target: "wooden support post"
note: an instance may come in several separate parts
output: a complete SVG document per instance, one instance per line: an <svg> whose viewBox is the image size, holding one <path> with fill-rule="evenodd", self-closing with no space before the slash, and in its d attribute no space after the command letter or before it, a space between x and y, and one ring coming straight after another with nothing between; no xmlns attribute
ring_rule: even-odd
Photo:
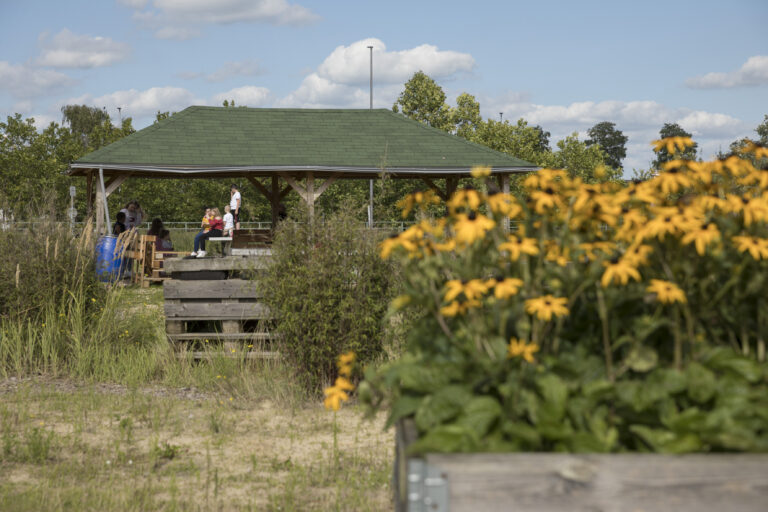
<svg viewBox="0 0 768 512"><path fill-rule="evenodd" d="M443 201L447 201L447 197L445 192L433 182L430 178L422 176L421 178L424 183L434 191Z"/></svg>
<svg viewBox="0 0 768 512"><path fill-rule="evenodd" d="M104 228L104 219L105 215L104 208L104 200L103 202L101 191L99 186L97 185L95 195L95 231L98 236L101 236Z"/></svg>
<svg viewBox="0 0 768 512"><path fill-rule="evenodd" d="M273 175L271 179L271 196L270 200L271 208L271 227L273 234L276 228L279 216L279 207L281 198L279 184L279 176Z"/></svg>
<svg viewBox="0 0 768 512"><path fill-rule="evenodd" d="M310 220L314 219L314 205L316 197L315 198L314 173L310 171L306 173L306 201L308 206L309 212L309 216Z"/></svg>
<svg viewBox="0 0 768 512"><path fill-rule="evenodd" d="M93 171L88 171L86 178L86 217L91 217L93 213Z"/></svg>
<svg viewBox="0 0 768 512"><path fill-rule="evenodd" d="M448 199L453 195L457 188L459 179L457 177L447 177L446 180L446 191L445 193Z"/></svg>

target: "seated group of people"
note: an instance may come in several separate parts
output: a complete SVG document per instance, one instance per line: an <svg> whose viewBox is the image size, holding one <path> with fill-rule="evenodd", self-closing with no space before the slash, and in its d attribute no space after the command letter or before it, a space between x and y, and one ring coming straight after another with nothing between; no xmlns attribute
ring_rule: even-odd
<svg viewBox="0 0 768 512"><path fill-rule="evenodd" d="M205 247L207 239L218 237L231 237L235 228L235 218L231 212L230 204L224 207L225 213L222 218L219 208L206 208L204 216L201 222L201 231L195 236L192 256L203 257L206 255Z"/></svg>

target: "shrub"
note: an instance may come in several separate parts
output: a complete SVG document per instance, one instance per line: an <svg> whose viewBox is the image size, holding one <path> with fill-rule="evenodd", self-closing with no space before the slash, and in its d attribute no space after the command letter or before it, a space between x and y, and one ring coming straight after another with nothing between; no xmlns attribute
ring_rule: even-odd
<svg viewBox="0 0 768 512"><path fill-rule="evenodd" d="M711 162L671 160L660 174L647 181L628 185L609 183L587 185L563 171L544 169L524 179L525 198L469 189L459 190L449 201L447 218L424 221L381 245L382 255L394 254L404 261L405 294L394 305L424 312L411 331L403 358L379 369L369 369L358 393L374 409L389 405L391 422L412 417L421 436L412 451L565 451L580 452L645 451L671 452L710 451L768 451L768 366L765 362L768 310L765 296L768 262L768 176L746 158L732 157ZM691 144L689 138L658 141L671 152ZM745 151L768 157L768 150L752 145ZM509 221L516 223L511 234L502 226Z"/></svg>
<svg viewBox="0 0 768 512"><path fill-rule="evenodd" d="M366 229L348 212L342 211L324 220L297 222L286 221L279 226L273 244L271 262L262 279L266 301L277 317L277 330L283 337L280 350L308 390L315 392L335 377L335 362L338 354L352 349L362 362L372 361L382 353L384 333L383 320L392 289L394 265L379 259L377 248L378 236L375 231Z"/></svg>

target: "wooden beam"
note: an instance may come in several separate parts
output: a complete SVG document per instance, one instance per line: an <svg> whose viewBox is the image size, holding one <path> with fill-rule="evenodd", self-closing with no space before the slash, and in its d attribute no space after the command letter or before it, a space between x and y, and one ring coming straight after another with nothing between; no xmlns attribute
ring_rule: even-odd
<svg viewBox="0 0 768 512"><path fill-rule="evenodd" d="M292 186L288 185L279 193L279 198L282 199L292 190Z"/></svg>
<svg viewBox="0 0 768 512"><path fill-rule="evenodd" d="M500 176L501 180L501 191L505 194L509 194L510 187L509 186L509 174L504 174ZM503 226L505 231L509 232L511 226L509 218L505 216Z"/></svg>
<svg viewBox="0 0 768 512"><path fill-rule="evenodd" d="M90 217L93 213L93 200L94 202L93 193L93 172L89 171L86 176L86 217Z"/></svg>
<svg viewBox="0 0 768 512"><path fill-rule="evenodd" d="M447 201L447 197L445 192L433 182L430 178L422 176L421 178L423 182L432 189L443 201Z"/></svg>
<svg viewBox="0 0 768 512"><path fill-rule="evenodd" d="M309 209L309 217L311 221L314 217L314 203L316 198L315 194L314 177L314 173L310 171L306 173L306 199Z"/></svg>
<svg viewBox="0 0 768 512"><path fill-rule="evenodd" d="M289 185L291 187L307 202L307 189L296 181L293 177L286 173L279 173L279 176L283 178Z"/></svg>
<svg viewBox="0 0 768 512"><path fill-rule="evenodd" d="M272 200L272 195L268 189L260 182L255 178L251 176L245 176L250 182L271 204Z"/></svg>
<svg viewBox="0 0 768 512"><path fill-rule="evenodd" d="M127 180L130 174L123 175L113 176L105 185L105 189L107 197L108 197L123 183Z"/></svg>
<svg viewBox="0 0 768 512"><path fill-rule="evenodd" d="M315 192L314 199L317 200L324 191L342 175L339 173L334 173L328 178L319 186Z"/></svg>
<svg viewBox="0 0 768 512"><path fill-rule="evenodd" d="M279 177L274 174L271 178L271 191L270 195L271 215L271 226L273 233L277 225L279 214L280 194L279 181Z"/></svg>

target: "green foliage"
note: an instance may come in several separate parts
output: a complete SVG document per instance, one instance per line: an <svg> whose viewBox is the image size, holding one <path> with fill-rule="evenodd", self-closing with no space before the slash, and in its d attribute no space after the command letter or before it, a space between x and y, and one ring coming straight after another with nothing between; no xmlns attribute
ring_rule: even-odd
<svg viewBox="0 0 768 512"><path fill-rule="evenodd" d="M446 96L442 88L431 78L422 71L418 71L408 80L393 107L393 112L401 112L408 117L433 127L447 131L452 130L451 121L452 113L450 108L445 102Z"/></svg>
<svg viewBox="0 0 768 512"><path fill-rule="evenodd" d="M628 137L624 135L622 131L615 128L615 123L605 121L596 124L588 130L589 139L585 141L587 146L598 145L605 155L605 159L606 165L615 169L622 169L622 161L626 156L626 144Z"/></svg>
<svg viewBox="0 0 768 512"><path fill-rule="evenodd" d="M679 158L691 160L695 160L698 146L699 145L695 144L693 146L688 148L674 157L664 148L657 152L657 156L652 165L654 169L660 169L664 163L674 158ZM691 137L690 133L686 131L676 123L665 123L659 133L661 139L672 137Z"/></svg>
<svg viewBox="0 0 768 512"><path fill-rule="evenodd" d="M379 258L377 248L378 236L375 231L365 229L349 212L341 211L321 220L294 222L288 221L281 223L276 234L272 250L273 258L261 281L264 287L266 302L276 314L277 331L283 336L280 348L302 384L313 393L336 377L336 358L343 352L354 351L362 364L369 362L382 355L384 335L383 320L393 285L393 266Z"/></svg>
<svg viewBox="0 0 768 512"><path fill-rule="evenodd" d="M595 170L605 164L605 155L598 145L589 145L579 140L576 132L557 142L557 150L544 158L544 165L551 168L561 168L568 171L569 176L581 178L584 182L591 183L598 181L608 181L622 178L622 171L618 168L610 168L605 170L604 176L598 179L595 175Z"/></svg>

